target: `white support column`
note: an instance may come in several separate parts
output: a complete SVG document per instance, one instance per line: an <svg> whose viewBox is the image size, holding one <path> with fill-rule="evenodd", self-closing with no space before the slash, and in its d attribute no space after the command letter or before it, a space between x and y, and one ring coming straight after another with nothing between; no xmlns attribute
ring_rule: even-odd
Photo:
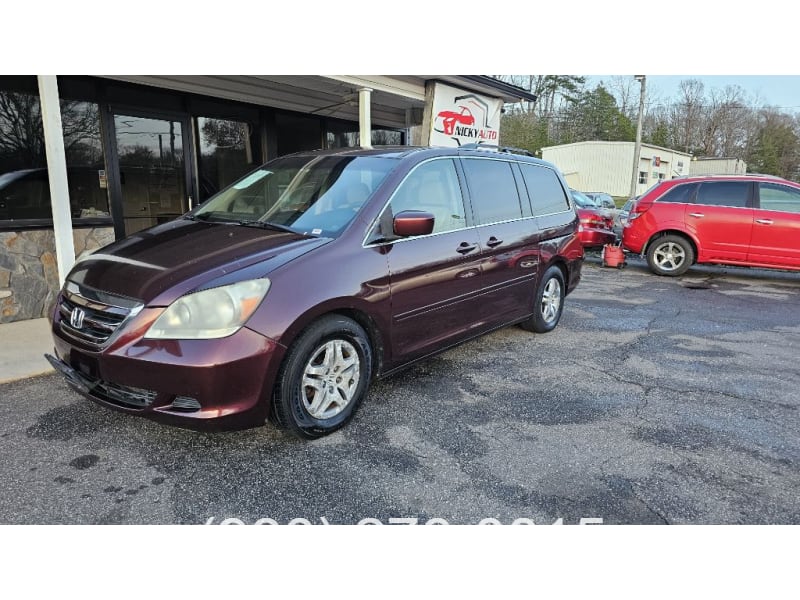
<svg viewBox="0 0 800 600"><path fill-rule="evenodd" d="M63 285L65 278L75 261L70 204L67 179L66 161L57 80L55 75L39 76L38 81L48 172L55 240L56 257L59 276L59 283Z"/></svg>
<svg viewBox="0 0 800 600"><path fill-rule="evenodd" d="M371 148L371 96L372 88L359 88L359 143L362 148Z"/></svg>

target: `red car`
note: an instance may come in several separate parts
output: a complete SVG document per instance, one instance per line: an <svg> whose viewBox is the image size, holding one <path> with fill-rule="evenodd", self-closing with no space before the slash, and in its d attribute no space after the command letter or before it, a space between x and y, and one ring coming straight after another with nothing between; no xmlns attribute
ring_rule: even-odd
<svg viewBox="0 0 800 600"><path fill-rule="evenodd" d="M456 123L468 126L474 125L475 121L474 117L469 109L464 106L460 106L460 112L448 111L443 111L438 113L438 117L443 119L444 134L450 135L453 133Z"/></svg>
<svg viewBox="0 0 800 600"><path fill-rule="evenodd" d="M710 263L796 270L800 270L800 184L773 176L745 175L741 176L699 176L679 178L659 183L645 193L635 204L623 233L622 242L625 249L645 255L651 270L658 275L675 276L683 274L693 264Z"/></svg>
<svg viewBox="0 0 800 600"><path fill-rule="evenodd" d="M579 219L578 236L584 248L598 248L616 241L617 237L613 230L613 217L607 209L600 208L589 198L584 194L575 190L570 190Z"/></svg>

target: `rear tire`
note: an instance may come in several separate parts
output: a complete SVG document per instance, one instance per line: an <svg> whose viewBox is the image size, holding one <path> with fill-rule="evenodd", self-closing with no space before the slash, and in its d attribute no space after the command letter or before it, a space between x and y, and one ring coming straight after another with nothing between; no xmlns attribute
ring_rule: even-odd
<svg viewBox="0 0 800 600"><path fill-rule="evenodd" d="M273 420L277 426L291 430L297 436L304 439L315 439L336 431L350 421L367 393L372 376L372 351L368 337L361 326L351 319L338 315L331 315L312 323L293 343L282 366L275 389L272 408Z"/></svg>
<svg viewBox="0 0 800 600"><path fill-rule="evenodd" d="M545 333L553 330L560 320L563 309L565 294L565 286L563 273L559 267L553 265L547 269L541 279L537 290L533 316L520 324L523 329L537 333Z"/></svg>
<svg viewBox="0 0 800 600"><path fill-rule="evenodd" d="M658 275L674 277L684 274L694 262L694 250L691 244L686 238L676 235L666 235L653 240L649 245L646 253L648 264L652 272Z"/></svg>

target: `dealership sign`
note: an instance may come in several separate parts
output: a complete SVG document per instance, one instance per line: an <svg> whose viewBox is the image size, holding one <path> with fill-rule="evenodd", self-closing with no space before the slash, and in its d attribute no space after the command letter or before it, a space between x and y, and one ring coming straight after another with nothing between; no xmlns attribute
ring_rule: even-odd
<svg viewBox="0 0 800 600"><path fill-rule="evenodd" d="M434 89L431 116L431 128L429 142L430 146L458 146L474 143L498 144L499 137L500 117L503 104L502 99L487 97L448 86L437 82Z"/></svg>

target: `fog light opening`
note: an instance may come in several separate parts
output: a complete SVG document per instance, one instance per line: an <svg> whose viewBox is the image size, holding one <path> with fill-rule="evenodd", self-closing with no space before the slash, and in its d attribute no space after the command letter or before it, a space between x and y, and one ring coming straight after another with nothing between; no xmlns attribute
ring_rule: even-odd
<svg viewBox="0 0 800 600"><path fill-rule="evenodd" d="M174 411L183 412L195 412L200 410L201 408L199 401L191 397L185 396L176 396L172 403L170 409Z"/></svg>

